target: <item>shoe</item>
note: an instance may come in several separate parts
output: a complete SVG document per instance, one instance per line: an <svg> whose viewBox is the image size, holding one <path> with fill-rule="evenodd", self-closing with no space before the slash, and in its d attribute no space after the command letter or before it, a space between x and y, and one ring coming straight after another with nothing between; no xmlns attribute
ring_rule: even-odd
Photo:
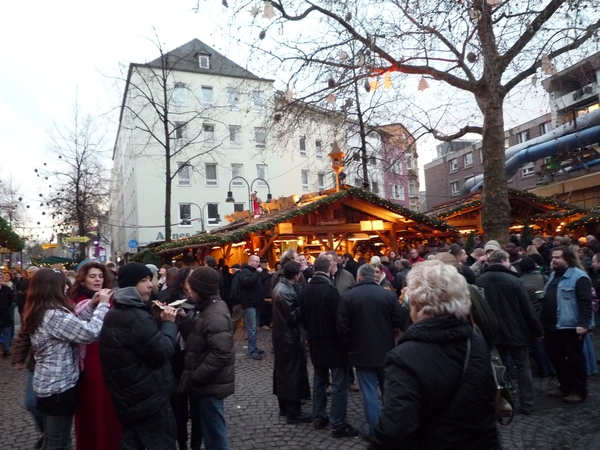
<svg viewBox="0 0 600 450"><path fill-rule="evenodd" d="M331 434L333 438L354 437L358 436L360 432L359 430L346 423L345 425L339 428L332 430Z"/></svg>
<svg viewBox="0 0 600 450"><path fill-rule="evenodd" d="M261 360L263 359L261 355L253 355L252 354L251 359L256 360Z"/></svg>
<svg viewBox="0 0 600 450"><path fill-rule="evenodd" d="M266 331L270 330L270 327L266 325L262 326L261 328Z"/></svg>
<svg viewBox="0 0 600 450"><path fill-rule="evenodd" d="M288 424L311 423L312 419L312 415L308 413L306 414L293 417L287 417L286 422Z"/></svg>
<svg viewBox="0 0 600 450"><path fill-rule="evenodd" d="M549 396L558 398L561 397L565 397L566 395L561 389L557 388L549 392L548 393Z"/></svg>
<svg viewBox="0 0 600 450"><path fill-rule="evenodd" d="M265 351L263 350L258 350L258 354L260 355L265 354Z"/></svg>
<svg viewBox="0 0 600 450"><path fill-rule="evenodd" d="M329 425L330 421L327 417L326 419L315 420L313 421L313 425L316 430L320 430L325 428Z"/></svg>
<svg viewBox="0 0 600 450"><path fill-rule="evenodd" d="M373 443L374 439L373 440L374 436L370 434L368 434L364 431L361 431L360 434L361 438L366 441L370 443Z"/></svg>
<svg viewBox="0 0 600 450"><path fill-rule="evenodd" d="M573 404L577 404L583 402L584 399L581 397L575 394L571 394L563 398L563 401L567 403Z"/></svg>
<svg viewBox="0 0 600 450"><path fill-rule="evenodd" d="M349 387L349 391L354 392L359 392L360 390L359 386L355 384L350 384Z"/></svg>
<svg viewBox="0 0 600 450"><path fill-rule="evenodd" d="M525 415L529 416L529 415L533 414L534 410L532 407L520 407L518 410L519 413Z"/></svg>

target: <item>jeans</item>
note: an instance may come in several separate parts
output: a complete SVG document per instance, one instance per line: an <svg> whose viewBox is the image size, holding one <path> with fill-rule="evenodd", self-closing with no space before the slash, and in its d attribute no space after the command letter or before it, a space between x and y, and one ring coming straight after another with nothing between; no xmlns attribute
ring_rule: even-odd
<svg viewBox="0 0 600 450"><path fill-rule="evenodd" d="M180 450L188 448L188 421L191 417L191 425L190 448L200 450L202 442L202 431L197 397L183 393L175 392L171 397L171 403L174 413L177 426L177 441Z"/></svg>
<svg viewBox="0 0 600 450"><path fill-rule="evenodd" d="M532 373L530 366L527 346L513 346L497 345L498 351L504 364L508 367L511 357L516 367L516 371L519 389L518 389L520 408L532 409L534 405L534 397ZM507 382L512 383L510 379ZM507 374L510 372L507 369Z"/></svg>
<svg viewBox="0 0 600 450"><path fill-rule="evenodd" d="M244 325L247 331L248 345L248 351L250 356L259 356L259 350L257 346L257 327L259 318L258 315L258 308L249 307L244 310Z"/></svg>
<svg viewBox="0 0 600 450"><path fill-rule="evenodd" d="M43 414L37 407L38 398L36 394L33 389L32 383L33 381L34 371L28 370L26 383L25 398L25 405L27 409L32 415L34 419L39 430L43 433L44 431L44 423Z"/></svg>
<svg viewBox="0 0 600 450"><path fill-rule="evenodd" d="M331 368L331 402L329 418L333 429L343 427L347 422L347 408L349 376L347 366L341 367ZM327 395L326 390L329 377L329 368L315 367L314 370L313 395L313 420L325 421L328 418L326 410L327 402Z"/></svg>
<svg viewBox="0 0 600 450"><path fill-rule="evenodd" d="M175 450L176 432L176 424L173 412L169 402L166 402L158 411L142 421L123 425L120 450L142 450L146 449L159 450Z"/></svg>
<svg viewBox="0 0 600 450"><path fill-rule="evenodd" d="M356 372L363 398L363 407L365 416L368 426L368 435L372 436L375 428L378 422L380 411L380 406L377 391L378 385L383 399L385 372L383 366L374 368L368 367L360 367L356 366Z"/></svg>
<svg viewBox="0 0 600 450"><path fill-rule="evenodd" d="M224 415L224 407L223 400L213 396L197 397L205 448L207 450L228 450L229 448L227 432L227 428Z"/></svg>
<svg viewBox="0 0 600 450"><path fill-rule="evenodd" d="M534 339L531 344L531 349L538 368L538 375L542 377L547 377L551 373L555 372L554 367L553 367L547 354L546 348L545 341L540 342Z"/></svg>
<svg viewBox="0 0 600 450"><path fill-rule="evenodd" d="M587 382L585 362L585 358L583 352L583 338L573 329L563 329L554 331L547 331L545 335L548 355L556 371L560 390L566 395L575 394L585 399L587 396Z"/></svg>
<svg viewBox="0 0 600 450"><path fill-rule="evenodd" d="M5 353L9 353L11 347L14 334L14 327L12 324L11 326L0 329L1 340L3 341L3 349Z"/></svg>
<svg viewBox="0 0 600 450"><path fill-rule="evenodd" d="M71 450L72 446L71 436L72 432L73 416L53 416L44 414L44 423L45 433L42 448L42 450Z"/></svg>
<svg viewBox="0 0 600 450"><path fill-rule="evenodd" d="M587 376L598 373L598 369L596 355L592 337L591 332L588 332L583 339L583 349L586 365L586 374Z"/></svg>

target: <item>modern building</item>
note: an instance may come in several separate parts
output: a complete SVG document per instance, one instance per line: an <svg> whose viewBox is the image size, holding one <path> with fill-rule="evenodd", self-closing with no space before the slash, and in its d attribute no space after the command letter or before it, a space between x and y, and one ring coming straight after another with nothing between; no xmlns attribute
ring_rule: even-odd
<svg viewBox="0 0 600 450"><path fill-rule="evenodd" d="M357 164L353 151L352 124L340 119L341 115L313 108L300 114L288 114L282 104L291 100L289 93L275 93L272 80L256 76L199 40L195 39L146 64L131 63L128 70L113 155L110 218L112 249L111 259L131 253L154 243L165 241L165 210L170 210L171 238L178 239L216 228L232 213L252 210L253 193L262 200L325 190L335 186L335 178L328 155L336 139L347 156L346 183L354 184ZM373 133L368 157L371 186L373 191L408 207L418 207L418 181L412 193L409 183L404 189L406 200L402 201L400 176L411 171L416 174L416 150L413 137L401 126L392 126L391 131ZM409 154L414 155L409 163L411 169L401 169L392 177L385 162L391 154L397 159ZM171 179L170 207L165 189ZM396 132L405 137L399 140L393 137Z"/></svg>

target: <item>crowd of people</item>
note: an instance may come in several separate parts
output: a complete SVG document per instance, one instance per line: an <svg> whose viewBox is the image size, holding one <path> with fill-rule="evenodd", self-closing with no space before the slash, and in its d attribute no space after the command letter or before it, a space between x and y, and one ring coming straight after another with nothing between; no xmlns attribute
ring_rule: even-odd
<svg viewBox="0 0 600 450"><path fill-rule="evenodd" d="M516 235L506 244L476 241L468 253L463 242L406 248L401 252L344 254L329 251L313 256L286 249L271 271L258 255L251 255L246 263L230 267L208 255L200 267L129 263L120 267L88 260L71 273L59 269L31 267L14 278L8 271L0 280L0 332L5 357L12 356L14 368L28 370L25 403L41 433L38 449L70 449L73 421L77 448L87 449L229 449L224 400L235 391L234 331L242 321L247 336L247 359L261 361L269 350L273 353L273 391L281 415L288 424L311 423L315 430L329 430L334 438L363 437L370 449L414 448L419 449L452 448L494 449L500 447L495 414L496 385L490 363L490 348L496 348L507 370L507 382L518 394L517 413L535 414L531 354L539 377L557 376L557 387L547 394L574 405L587 399L587 376L598 372L592 337L600 286L600 243L592 236L574 241L565 237L533 239L531 245L523 246ZM348 424L347 409L349 391L361 391L365 426ZM272 332L272 349L259 348L257 334L259 327ZM22 315L22 327L13 342L15 306ZM302 403L311 397L312 411L303 411ZM309 358L313 368L312 384L308 372Z"/></svg>

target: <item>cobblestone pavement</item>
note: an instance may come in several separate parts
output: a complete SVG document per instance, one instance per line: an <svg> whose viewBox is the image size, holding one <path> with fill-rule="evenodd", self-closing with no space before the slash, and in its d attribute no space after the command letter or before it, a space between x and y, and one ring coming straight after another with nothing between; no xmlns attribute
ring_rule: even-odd
<svg viewBox="0 0 600 450"><path fill-rule="evenodd" d="M314 430L311 424L286 425L285 418L279 417L276 398L272 394L272 373L273 359L270 342L271 331L259 330L259 346L266 351L263 361L257 361L247 358L243 330L236 331L236 393L225 401L225 410L232 450L271 449L304 450L365 449L367 444L359 438L333 439L329 430ZM500 428L504 449L523 449L556 450L577 449L600 450L600 376L589 377L589 396L587 401L580 405L568 405L557 399L546 396L546 392L554 387L555 379L534 378L536 393L536 412L530 416L517 415L511 425ZM9 358L0 359L0 449L32 449L38 437L31 417L23 405L25 373L11 368ZM348 421L356 427L364 425L360 393L349 393ZM303 411L311 412L311 405L309 400L303 407Z"/></svg>

